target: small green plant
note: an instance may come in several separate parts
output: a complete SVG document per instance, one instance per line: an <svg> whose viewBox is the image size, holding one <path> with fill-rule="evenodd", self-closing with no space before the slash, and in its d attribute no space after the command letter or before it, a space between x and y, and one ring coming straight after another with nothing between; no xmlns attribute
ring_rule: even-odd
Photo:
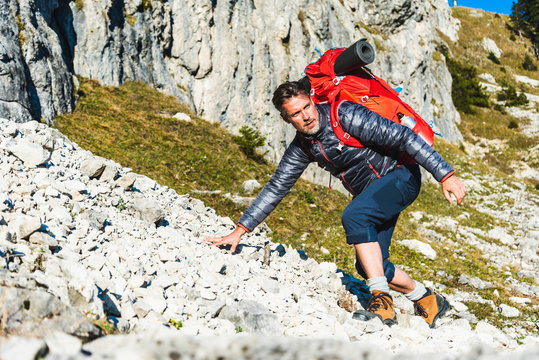
<svg viewBox="0 0 539 360"><path fill-rule="evenodd" d="M236 329L236 333L240 333L244 331L243 330L241 326L237 326Z"/></svg>
<svg viewBox="0 0 539 360"><path fill-rule="evenodd" d="M120 198L117 205L117 209L120 211L124 210L126 209L125 200L122 198Z"/></svg>
<svg viewBox="0 0 539 360"><path fill-rule="evenodd" d="M506 71L505 67L501 66L503 67L500 67L500 71L504 73L506 73Z"/></svg>
<svg viewBox="0 0 539 360"><path fill-rule="evenodd" d="M516 89L512 86L508 84L504 84L502 89L497 95L497 99L500 101L506 101L506 106L511 107L526 105L530 102L529 101L524 93L517 94Z"/></svg>
<svg viewBox="0 0 539 360"><path fill-rule="evenodd" d="M26 28L26 26L21 19L20 15L16 14L15 19L18 29L18 38L21 50L22 51L23 50L23 46L26 40L26 38L23 33L23 32Z"/></svg>
<svg viewBox="0 0 539 360"><path fill-rule="evenodd" d="M496 56L493 52L489 52L488 56L486 57L490 60L496 64L500 65L500 61L498 57L496 57Z"/></svg>
<svg viewBox="0 0 539 360"><path fill-rule="evenodd" d="M533 59L527 54L526 54L525 58L522 64L522 68L525 70L532 71L537 71L537 67L534 63Z"/></svg>
<svg viewBox="0 0 539 360"><path fill-rule="evenodd" d="M109 335L118 333L118 329L111 323L105 318L102 318L97 320L91 317L90 316L90 321L95 325L101 329L105 335ZM87 315L88 315L92 313L87 313Z"/></svg>
<svg viewBox="0 0 539 360"><path fill-rule="evenodd" d="M238 144L243 152L249 157L254 157L256 154L256 148L263 146L265 143L266 139L258 130L251 128L247 126L243 126L239 131L241 135L234 137L234 141Z"/></svg>
<svg viewBox="0 0 539 360"><path fill-rule="evenodd" d="M175 328L175 329L180 330L183 326L183 325L182 321L171 319L169 320L169 324Z"/></svg>
<svg viewBox="0 0 539 360"><path fill-rule="evenodd" d="M509 38L511 41L515 41L516 39L517 38L513 35L515 34L511 34Z"/></svg>
<svg viewBox="0 0 539 360"><path fill-rule="evenodd" d="M515 129L519 127L518 123L515 120L511 120L508 125L508 128L511 129Z"/></svg>

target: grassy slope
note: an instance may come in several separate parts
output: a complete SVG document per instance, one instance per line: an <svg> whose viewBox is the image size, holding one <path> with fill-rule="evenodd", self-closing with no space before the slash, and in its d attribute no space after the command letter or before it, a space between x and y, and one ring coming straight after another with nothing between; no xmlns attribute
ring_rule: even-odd
<svg viewBox="0 0 539 360"><path fill-rule="evenodd" d="M539 81L539 72L524 70L522 64L526 54L531 55L529 51L530 43L527 39L522 39L516 36L515 40L511 40L510 23L509 16L481 11L482 17L472 16L469 8L455 7L452 14L461 21L458 42L454 43L445 39L451 51L452 56L458 61L464 64L471 64L477 68L477 74L488 73L492 75L500 85L504 82L513 86L518 90L539 96L539 89L516 82L513 75L523 75ZM515 118L510 115L494 110L495 96L490 96L491 108L475 108L475 114L462 114L462 123L459 127L467 142L475 144L476 137L485 138L491 140L502 140L506 144L502 157L497 149L489 149L484 159L487 163L509 175L513 173L511 166L511 161L524 161L528 156L528 150L539 143L539 139L535 137L529 137L523 134L518 129L511 129L507 126L512 121L522 125L529 120ZM500 64L496 64L487 58L489 54L482 47L483 38L491 38L503 52L500 58ZM538 185L537 180L529 179L534 185ZM537 167L539 164L533 163L529 166ZM539 64L535 59L535 65Z"/></svg>
<svg viewBox="0 0 539 360"><path fill-rule="evenodd" d="M59 130L81 146L97 154L114 160L183 193L195 190L220 190L224 193L239 193L243 180L255 179L264 184L273 172L274 166L247 158L233 141L231 136L217 124L212 124L190 113L194 121L186 122L171 117L177 112L189 113L188 109L171 97L166 96L141 83L129 82L120 87L104 87L94 81L81 79L77 109L73 114L62 115L56 118L55 125ZM495 226L504 224L476 210L474 200L470 199L461 207L447 206L438 185L425 183L418 200L401 215L392 246L392 261L408 268L412 276L446 285L447 291L472 289L457 283L456 279L461 273L495 283L504 284L505 275L490 266L479 250L442 229L435 229L449 238L449 242L431 242L438 255L438 260L432 261L415 252L397 244L397 240L410 238L421 239L418 228L426 219L411 221L411 212L418 211L442 217L455 218L465 212L469 217L459 218L459 225L488 230ZM342 269L353 274L354 252L346 243L340 220L340 213L350 199L339 193L305 181L299 182L266 222L273 231L274 241L304 249L308 255L320 261L334 261ZM475 136L511 139L513 155L489 165L467 156L461 149L439 140L435 146L462 175L474 171L504 177L510 170L507 164L510 159L520 157L533 141L516 131L507 129L509 119L492 109L480 110L474 116L463 116L462 130L468 142ZM220 194L204 195L192 193L221 214L237 220L244 209L235 205ZM500 326L508 322L487 307L469 303L470 308L480 319L485 318ZM506 302L509 295L501 286L478 292L485 298L494 300L496 304ZM453 44L449 44L455 56L470 56ZM455 277L451 281L436 274L440 269ZM485 70L497 77L495 69L485 60ZM467 22L463 20L461 34L470 33ZM321 246L329 250L329 254L323 254ZM525 316L538 316L524 310ZM500 297L493 296L494 290L498 290ZM536 74L526 74L530 77L537 78ZM502 66L506 62L502 55Z"/></svg>

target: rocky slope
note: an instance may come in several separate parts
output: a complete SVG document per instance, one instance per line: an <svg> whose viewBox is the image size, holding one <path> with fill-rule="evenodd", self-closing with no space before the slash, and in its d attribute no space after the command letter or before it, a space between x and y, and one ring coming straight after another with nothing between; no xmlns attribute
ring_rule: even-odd
<svg viewBox="0 0 539 360"><path fill-rule="evenodd" d="M217 358L221 356L263 358L291 357L308 358L329 354L345 359L354 351L365 358L430 357L437 359L494 357L532 358L539 353L539 339L524 319L512 322L502 331L483 321L478 322L462 302L470 298L487 306L493 304L472 291L446 293L454 307L435 329L429 329L422 319L412 315L411 304L395 293L399 325L388 328L378 320L363 322L353 320L350 311L366 303L365 283L337 269L333 263L318 263L294 249L271 243L262 230L246 237L238 254L232 255L223 249L209 248L203 239L206 235L228 232L234 225L230 219L220 217L198 200L180 194L126 168L81 149L58 132L36 122L19 124L2 119L0 125L0 172L1 178L0 254L6 262L0 272L0 296L3 300L2 334L10 336L0 339L0 357L34 358L40 357L149 358ZM534 249L537 237L536 199L519 184L494 184L489 177L473 176L466 179L472 196L484 198L485 212L501 217L518 228L518 241L500 229L487 236L501 239L495 247L484 243L478 229L458 227L458 221L425 214L432 223L428 227L444 226L448 232L476 243L501 271L508 265L520 264L524 276L537 276L537 255ZM499 310L505 318L518 317L518 307L535 306L539 288L512 276L506 285L527 296L513 299L514 303L501 306ZM484 192L487 185L502 187L516 205L506 211L490 207ZM469 283L472 288L487 286L482 280L462 274L460 281ZM98 337L112 328L127 334ZM448 235L432 241L450 241ZM427 284L442 291L441 284Z"/></svg>

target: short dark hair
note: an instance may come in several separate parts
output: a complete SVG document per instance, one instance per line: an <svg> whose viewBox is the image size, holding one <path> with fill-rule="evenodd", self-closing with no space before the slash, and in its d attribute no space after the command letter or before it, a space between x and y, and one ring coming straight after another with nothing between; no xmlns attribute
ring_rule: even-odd
<svg viewBox="0 0 539 360"><path fill-rule="evenodd" d="M296 96L301 95L309 96L309 92L301 81L288 81L281 84L274 92L273 96L272 101L276 109L282 113L282 105L289 99Z"/></svg>

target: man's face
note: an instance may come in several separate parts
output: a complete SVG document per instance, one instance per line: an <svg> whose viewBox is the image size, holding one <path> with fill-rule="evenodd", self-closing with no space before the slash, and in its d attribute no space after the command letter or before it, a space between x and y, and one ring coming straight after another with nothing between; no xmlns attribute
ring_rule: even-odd
<svg viewBox="0 0 539 360"><path fill-rule="evenodd" d="M281 115L285 121L291 124L300 132L307 135L313 135L320 129L319 114L309 96L301 94L287 100L282 106L282 111Z"/></svg>

